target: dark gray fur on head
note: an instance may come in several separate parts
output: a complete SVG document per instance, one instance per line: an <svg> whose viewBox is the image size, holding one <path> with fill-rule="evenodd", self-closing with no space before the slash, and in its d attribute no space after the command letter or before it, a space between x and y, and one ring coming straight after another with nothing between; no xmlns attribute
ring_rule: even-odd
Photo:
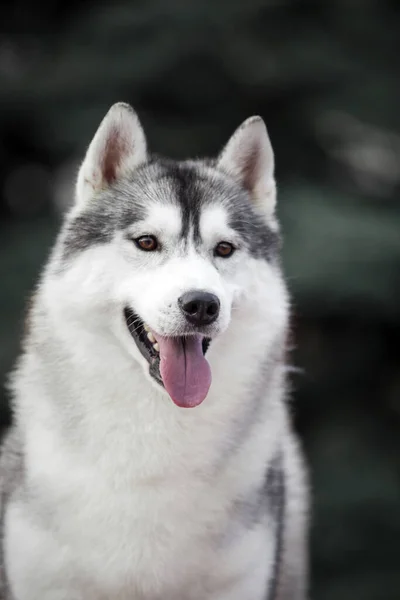
<svg viewBox="0 0 400 600"><path fill-rule="evenodd" d="M63 260L68 260L78 253L94 245L109 242L117 231L122 231L146 216L146 206L150 195L152 200L164 204L171 203L180 206L182 225L181 235L186 238L191 228L196 242L201 242L199 227L201 212L204 207L211 204L223 206L229 215L229 224L242 238L248 250L254 257L269 260L276 258L280 245L280 234L268 226L266 219L253 208L248 192L235 181L210 163L200 161L180 162L164 159L154 158L147 163L137 168L128 176L123 177L95 195L90 203L73 219L69 221L63 233Z"/></svg>

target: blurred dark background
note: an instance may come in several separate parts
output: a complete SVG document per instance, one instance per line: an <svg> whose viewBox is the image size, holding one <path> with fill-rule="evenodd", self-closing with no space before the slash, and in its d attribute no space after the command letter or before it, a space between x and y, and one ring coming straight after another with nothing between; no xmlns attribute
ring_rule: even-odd
<svg viewBox="0 0 400 600"><path fill-rule="evenodd" d="M35 3L30 0L16 0L0 8L0 377L4 381L18 351L24 305L54 238L61 215L70 202L76 166L102 117L115 100L133 103L147 131L152 149L176 157L216 153L237 125L249 115L260 113L266 120L275 150L280 194L280 211L285 239L284 261L293 297L294 363L300 370L292 375L295 419L310 463L314 500L311 541L313 600L398 600L400 596L400 82L400 7L396 0L163 0L99 2ZM6 392L1 390L1 425L10 421Z"/></svg>

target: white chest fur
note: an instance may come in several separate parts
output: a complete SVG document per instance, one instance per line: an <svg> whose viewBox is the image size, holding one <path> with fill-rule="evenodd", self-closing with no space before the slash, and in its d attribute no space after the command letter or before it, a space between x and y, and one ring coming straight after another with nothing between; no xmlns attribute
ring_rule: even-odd
<svg viewBox="0 0 400 600"><path fill-rule="evenodd" d="M10 578L18 583L17 600L54 600L54 589L60 589L60 599L95 600L102 598L170 598L214 598L207 590L221 589L232 595L239 585L265 584L272 559L274 541L266 515L257 527L246 530L247 523L235 518L235 501L258 491L265 475L266 464L276 447L280 421L270 413L280 403L260 402L255 421L251 421L249 406L233 394L229 384L222 390L217 384L207 403L191 411L180 410L144 380L132 397L129 378L124 377L124 384L107 391L104 384L96 386L91 380L92 397L83 404L76 400L70 413L67 406L43 402L43 389L35 404L31 394L29 427L26 439L27 498L11 506L7 518L7 538ZM73 427L76 408L80 406L79 426ZM245 435L246 419L251 435L240 440ZM90 384L79 382L79 390ZM63 403L63 392L57 400ZM267 418L275 425L268 427ZM252 572L251 584L246 582Z"/></svg>

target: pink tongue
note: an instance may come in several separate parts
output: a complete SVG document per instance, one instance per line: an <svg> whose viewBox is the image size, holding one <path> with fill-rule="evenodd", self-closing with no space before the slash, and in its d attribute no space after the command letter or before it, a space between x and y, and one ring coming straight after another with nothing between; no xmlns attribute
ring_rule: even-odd
<svg viewBox="0 0 400 600"><path fill-rule="evenodd" d="M210 367L203 354L201 336L189 336L183 342L182 338L170 338L162 337L157 334L156 338L159 345L160 361L160 371L164 386L174 403L180 407L192 408L198 405L206 398L211 382L211 372Z"/></svg>

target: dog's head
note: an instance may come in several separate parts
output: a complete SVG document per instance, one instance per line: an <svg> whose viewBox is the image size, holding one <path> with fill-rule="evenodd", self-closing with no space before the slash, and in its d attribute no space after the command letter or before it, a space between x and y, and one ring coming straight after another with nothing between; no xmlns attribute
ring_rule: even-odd
<svg viewBox="0 0 400 600"><path fill-rule="evenodd" d="M205 355L209 346L240 320L247 336L253 336L254 342L270 339L273 331L284 323L286 316L286 299L277 261L279 238L275 216L275 193L273 153L264 123L260 117L250 118L236 131L216 160L175 162L155 159L148 155L145 135L134 111L126 104L115 104L104 118L88 150L78 176L75 205L67 219L56 250L53 277L63 282L58 299L64 315L79 315L82 327L92 327L115 334L126 352L141 363L155 385L163 386L177 405L188 407L196 406L206 397L211 381L210 367Z"/></svg>

